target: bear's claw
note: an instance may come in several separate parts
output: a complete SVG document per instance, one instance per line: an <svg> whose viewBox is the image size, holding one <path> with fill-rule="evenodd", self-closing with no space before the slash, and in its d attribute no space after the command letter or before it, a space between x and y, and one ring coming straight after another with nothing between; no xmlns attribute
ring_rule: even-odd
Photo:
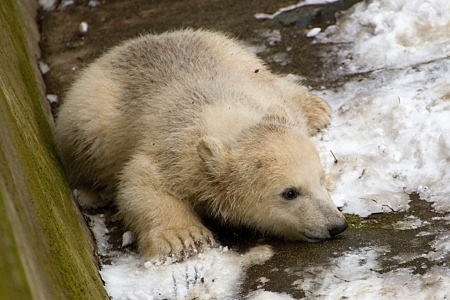
<svg viewBox="0 0 450 300"><path fill-rule="evenodd" d="M171 262L179 262L196 255L210 248L218 246L209 230L202 226L203 228L196 226L191 226L187 228L158 230L160 234L152 237L148 240L141 240L140 245L141 253L151 261L162 263Z"/></svg>

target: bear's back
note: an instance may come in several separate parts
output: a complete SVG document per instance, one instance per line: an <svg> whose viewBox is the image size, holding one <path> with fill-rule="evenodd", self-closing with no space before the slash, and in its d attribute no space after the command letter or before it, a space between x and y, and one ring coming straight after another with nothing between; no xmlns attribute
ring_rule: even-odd
<svg viewBox="0 0 450 300"><path fill-rule="evenodd" d="M206 31L181 30L159 35L146 35L124 43L111 49L80 73L79 78L70 89L58 115L56 135L67 169L74 182L94 181L96 186L111 180L124 165L135 148L145 143L157 153L166 152L175 145L183 144L187 147L196 143L196 136L202 133L189 131L181 133L184 129L203 130L203 121L199 120L203 108L215 102L228 101L242 98L244 81L248 81L250 85L253 77L268 72L262 62L239 43L223 34ZM252 93L255 89L249 88Z"/></svg>
<svg viewBox="0 0 450 300"><path fill-rule="evenodd" d="M171 32L161 35L146 35L121 45L113 49L99 61L107 69L117 78L124 91L131 93L122 99L141 101L143 97L160 93L163 88L169 86L173 90L180 86L187 87L194 87L205 86L211 82L240 74L256 72L267 70L261 61L235 40L222 34L206 31L183 30Z"/></svg>
<svg viewBox="0 0 450 300"><path fill-rule="evenodd" d="M208 106L222 105L239 107L237 101L242 101L241 106L256 106L260 103L250 103L258 98L256 102L260 101L261 97L254 97L261 89L254 86L257 82L256 78L264 77L269 72L260 59L235 40L223 34L206 31L183 30L171 32L160 35L146 35L112 49L109 53L99 60L99 64L103 66L117 84L119 93L118 109L127 123L132 122L132 128L140 128L148 137L155 132L164 132L168 135L175 135L184 127L203 127L201 112ZM142 137L137 137L132 139L141 141ZM160 138L159 134L155 134L155 139Z"/></svg>

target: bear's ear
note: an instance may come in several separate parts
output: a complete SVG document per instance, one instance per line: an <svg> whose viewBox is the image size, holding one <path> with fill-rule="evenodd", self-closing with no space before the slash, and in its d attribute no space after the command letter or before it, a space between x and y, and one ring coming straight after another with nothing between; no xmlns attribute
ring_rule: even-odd
<svg viewBox="0 0 450 300"><path fill-rule="evenodd" d="M198 154L209 170L214 173L219 172L223 169L226 163L227 150L224 144L220 141L214 138L210 137L205 137L200 139L197 148Z"/></svg>

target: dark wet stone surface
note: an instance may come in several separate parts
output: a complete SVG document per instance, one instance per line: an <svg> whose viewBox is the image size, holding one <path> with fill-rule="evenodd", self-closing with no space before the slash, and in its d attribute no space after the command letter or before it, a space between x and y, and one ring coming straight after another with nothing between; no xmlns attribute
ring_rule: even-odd
<svg viewBox="0 0 450 300"><path fill-rule="evenodd" d="M336 23L336 15L340 12L348 9L361 0L344 0L330 3L305 5L288 11L283 12L274 17L274 20L279 22L284 25L294 25L303 28L310 28L311 26L324 28L328 26Z"/></svg>
<svg viewBox="0 0 450 300"><path fill-rule="evenodd" d="M158 33L163 31L189 27L214 29L229 32L253 46L264 46L259 54L275 72L296 74L303 77L303 83L313 88L329 88L344 83L346 78L334 78L329 70L340 63L323 59L331 49L328 45L314 44L306 36L306 30L297 26L284 26L279 22L271 20L258 20L253 16L257 13L272 13L285 6L296 4L296 0L268 1L200 1L158 1L138 0L134 1L116 0L100 1L97 7L88 6L88 1L77 1L73 5L40 14L42 36L41 46L44 60L52 69L45 76L48 93L57 94L61 99L80 69L97 57L107 49L123 40L148 32ZM221 244L242 252L255 245L270 244L275 251L274 257L265 264L250 268L243 289L248 291L263 287L267 290L289 293L298 298L304 296L304 291L292 288L292 282L300 277L295 274L309 267L320 266L325 268L331 264L333 259L351 250L362 248L384 248L389 249L379 258L380 268L377 272L381 273L402 267L412 268L414 273L422 273L432 266L446 264L444 260L431 261L423 257L433 250L430 243L439 234L450 230L449 222L442 220L443 215L434 212L430 203L419 199L417 195L411 195L410 209L406 212L377 214L364 218L348 215L350 225L347 231L333 239L318 243L289 242L260 235L251 231L212 226ZM325 27L332 13L325 10L321 13L314 12L318 7L304 8L302 14L311 15L311 26ZM109 223L115 229L111 231L112 243L119 249L123 229L112 210L104 212ZM423 226L415 229L400 230L395 224L410 220L414 217L420 219ZM289 24L301 23L310 17L298 18L299 11L284 14L284 23ZM90 25L87 33L79 33L79 24L84 21ZM408 255L414 257L403 264L395 257ZM355 1L340 1L338 5L349 5ZM261 276L270 279L267 283L261 282ZM362 78L371 74L357 74ZM332 12L343 9L337 6Z"/></svg>

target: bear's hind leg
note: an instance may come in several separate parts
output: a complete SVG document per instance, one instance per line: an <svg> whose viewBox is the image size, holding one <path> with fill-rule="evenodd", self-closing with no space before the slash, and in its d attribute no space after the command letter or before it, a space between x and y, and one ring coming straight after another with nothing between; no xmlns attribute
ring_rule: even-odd
<svg viewBox="0 0 450 300"><path fill-rule="evenodd" d="M117 192L117 205L126 225L133 231L137 238L139 250L142 256L153 261L165 261L169 259L175 261L180 261L185 259L215 245L212 233L202 224L200 219L191 206L182 200L165 191L159 183L158 173L148 157L144 154L136 156L127 164L122 172Z"/></svg>
<svg viewBox="0 0 450 300"><path fill-rule="evenodd" d="M320 97L306 91L303 91L304 95L301 95L300 99L297 98L296 100L301 106L307 118L308 134L313 135L330 124L331 120L332 112L330 105L324 100Z"/></svg>
<svg viewBox="0 0 450 300"><path fill-rule="evenodd" d="M296 83L284 77L279 77L272 82L280 91L280 92L287 101L292 103L295 107L301 111L301 115L299 117L302 123L306 117L307 130L309 135L313 135L328 125L331 121L332 109L328 103L320 97L311 93Z"/></svg>

